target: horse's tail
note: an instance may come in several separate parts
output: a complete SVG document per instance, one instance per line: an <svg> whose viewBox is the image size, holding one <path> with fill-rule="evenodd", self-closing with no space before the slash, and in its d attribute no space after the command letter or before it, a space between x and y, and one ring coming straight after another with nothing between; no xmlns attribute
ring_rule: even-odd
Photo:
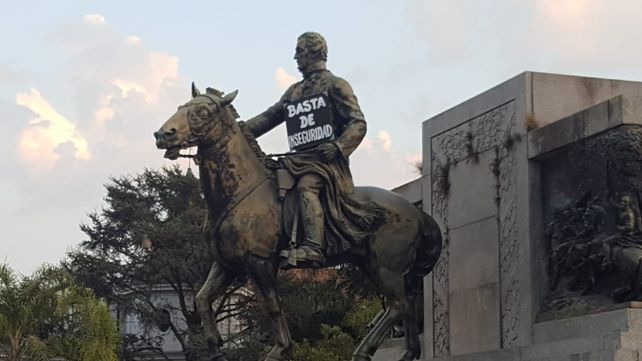
<svg viewBox="0 0 642 361"><path fill-rule="evenodd" d="M419 282L432 271L440 256L442 248L442 235L439 227L432 217L422 211L422 232L417 251L415 261L406 276L406 282L410 289L415 289L420 286L415 283Z"/></svg>

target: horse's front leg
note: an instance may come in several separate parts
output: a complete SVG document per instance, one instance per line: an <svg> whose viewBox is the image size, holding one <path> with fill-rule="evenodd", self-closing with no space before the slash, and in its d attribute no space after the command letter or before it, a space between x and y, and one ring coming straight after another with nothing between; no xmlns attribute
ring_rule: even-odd
<svg viewBox="0 0 642 361"><path fill-rule="evenodd" d="M253 280L262 296L272 320L275 334L275 345L268 355L266 361L281 361L290 360L292 355L293 346L289 330L282 309L280 300L276 292L277 281L276 280L277 269L275 265L271 260L255 257L248 258L248 267L249 275Z"/></svg>
<svg viewBox="0 0 642 361"><path fill-rule="evenodd" d="M205 334L210 355L207 361L227 361L227 357L219 350L222 345L222 339L216 325L216 319L212 307L213 302L221 296L222 296L233 279L232 275L217 262L213 262L212 266L205 282L199 291L196 297L196 307L202 321L203 329Z"/></svg>

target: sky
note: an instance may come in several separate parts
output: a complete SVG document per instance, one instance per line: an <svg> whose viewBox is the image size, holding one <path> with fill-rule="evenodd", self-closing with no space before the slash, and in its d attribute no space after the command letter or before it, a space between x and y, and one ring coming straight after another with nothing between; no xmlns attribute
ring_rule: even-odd
<svg viewBox="0 0 642 361"><path fill-rule="evenodd" d="M328 68L351 83L368 123L367 137L350 159L355 184L393 188L419 177L414 166L421 158L421 122L526 70L642 81L642 27L642 2L635 0L367 0L309 2L295 1L81 1L0 1L0 114L4 127L0 149L0 260L24 275L30 273L43 263L58 263L69 249L86 238L78 226L87 220L86 213L103 208L104 186L113 177L136 174L145 169L173 165L155 148L152 133L189 97L192 80L203 89L209 85L226 92L240 90L234 103L242 119L248 119L274 104L291 83L300 79L293 57L297 36L308 30L322 33L329 46ZM280 126L259 140L266 152L287 152L285 130Z"/></svg>

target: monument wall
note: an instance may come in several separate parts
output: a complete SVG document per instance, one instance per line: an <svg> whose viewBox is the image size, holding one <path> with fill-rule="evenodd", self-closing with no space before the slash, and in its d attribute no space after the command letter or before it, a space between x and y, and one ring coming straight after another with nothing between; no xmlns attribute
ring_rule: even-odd
<svg viewBox="0 0 642 361"><path fill-rule="evenodd" d="M444 232L444 246L441 258L432 274L424 280L424 359L469 360L489 359L524 360L568 358L576 349L550 345L561 342L571 345L569 340L605 337L591 322L601 322L599 316L571 320L560 316L541 323L541 314L550 290L549 267L550 250L544 231L553 211L577 195L565 197L561 194L572 192L577 184L568 171L572 159L563 154L579 142L623 124L638 124L642 116L642 103L636 97L642 94L642 83L525 72L423 123L423 174L420 182L423 208L434 216ZM611 307L608 311L623 324L638 326L639 311L631 303L620 310ZM585 334L555 333L573 322ZM616 332L617 327L610 325L603 332Z"/></svg>

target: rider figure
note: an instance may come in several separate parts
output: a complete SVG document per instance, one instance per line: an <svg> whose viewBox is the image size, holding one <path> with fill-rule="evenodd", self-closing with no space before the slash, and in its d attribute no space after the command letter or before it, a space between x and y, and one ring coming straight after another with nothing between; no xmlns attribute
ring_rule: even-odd
<svg viewBox="0 0 642 361"><path fill-rule="evenodd" d="M359 206L350 197L354 188L348 164L348 157L360 144L366 133L366 122L349 82L334 75L326 69L327 49L325 39L317 32L307 32L299 36L294 58L304 79L289 87L279 101L262 113L247 121L247 125L257 138L285 121L288 131L288 140L294 155L281 159L281 163L297 178L300 212L305 240L295 248L281 252L282 257L293 259L308 266L319 267L324 265L326 254L339 252L347 248L345 239L332 243L333 238L324 236L324 223L334 222L334 229L347 229L351 239L356 239L367 226L363 226L350 233L350 215L344 218L344 203L347 198L348 206L358 210ZM324 207L335 209L324 216Z"/></svg>

